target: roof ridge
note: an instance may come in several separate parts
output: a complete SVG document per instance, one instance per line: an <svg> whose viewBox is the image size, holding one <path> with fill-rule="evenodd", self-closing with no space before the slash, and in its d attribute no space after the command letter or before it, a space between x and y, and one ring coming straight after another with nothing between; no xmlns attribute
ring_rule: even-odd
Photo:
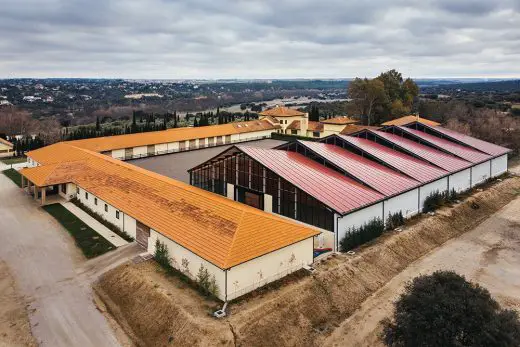
<svg viewBox="0 0 520 347"><path fill-rule="evenodd" d="M237 228L234 234L228 249L228 251L226 255L226 261L225 266L228 267L229 265L230 256L234 245L238 235L241 229L242 222L244 218L244 217L247 212L243 211L242 212L240 218L237 223Z"/></svg>

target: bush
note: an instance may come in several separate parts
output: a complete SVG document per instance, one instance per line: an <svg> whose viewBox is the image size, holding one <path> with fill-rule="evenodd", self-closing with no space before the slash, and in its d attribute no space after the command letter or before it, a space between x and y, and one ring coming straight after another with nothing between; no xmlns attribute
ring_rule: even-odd
<svg viewBox="0 0 520 347"><path fill-rule="evenodd" d="M381 235L384 231L384 225L383 221L379 218L375 218L358 228L349 228L346 232L345 236L341 239L340 243L340 247L341 251L345 252L357 247L371 240L376 238Z"/></svg>
<svg viewBox="0 0 520 347"><path fill-rule="evenodd" d="M160 265L167 270L170 270L171 266L170 256L169 255L169 251L165 243L160 242L159 239L156 239L154 257L157 262Z"/></svg>
<svg viewBox="0 0 520 347"><path fill-rule="evenodd" d="M403 225L404 223L404 219L403 215L401 211L398 212L393 214L389 214L386 224L386 229L389 230L393 230Z"/></svg>
<svg viewBox="0 0 520 347"><path fill-rule="evenodd" d="M453 189L448 192L442 192L436 191L432 192L429 196L427 196L424 202L423 209L423 213L434 211L440 207L444 206L446 203L453 202L458 199L458 193Z"/></svg>
<svg viewBox="0 0 520 347"><path fill-rule="evenodd" d="M438 271L430 275L417 277L406 285L405 291L395 304L395 313L392 321L388 320L384 322L383 341L388 346L404 347L413 346L437 347L452 346L503 346L507 347L520 346L520 323L517 312L510 310L503 310L486 289L465 280L465 278L451 271Z"/></svg>
<svg viewBox="0 0 520 347"><path fill-rule="evenodd" d="M212 295L216 297L218 296L219 290L218 286L216 283L216 279L214 275L210 276L208 271L201 263L201 265L198 271L197 278L197 282L199 286L199 289L202 294L207 296Z"/></svg>

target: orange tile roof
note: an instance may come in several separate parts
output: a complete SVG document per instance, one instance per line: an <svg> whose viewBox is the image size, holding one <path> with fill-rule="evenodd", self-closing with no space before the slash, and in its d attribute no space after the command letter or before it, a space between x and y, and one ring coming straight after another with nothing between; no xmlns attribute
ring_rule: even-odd
<svg viewBox="0 0 520 347"><path fill-rule="evenodd" d="M342 125L358 123L359 121L348 117L346 116L338 116L340 117L329 118L331 119L322 120L321 123L327 124Z"/></svg>
<svg viewBox="0 0 520 347"><path fill-rule="evenodd" d="M98 152L119 149L156 144L167 143L218 136L221 136L267 130L274 130L281 127L278 125L274 125L266 120L255 120L251 121L231 123L219 125L215 125L200 127L177 128L160 131L103 137L71 141L67 142L76 146Z"/></svg>
<svg viewBox="0 0 520 347"><path fill-rule="evenodd" d="M392 125L401 126L409 124L415 122L420 122L420 123L432 126L437 126L441 124L424 118L423 118L413 115L410 115L388 121L380 124L384 126L388 126Z"/></svg>
<svg viewBox="0 0 520 347"><path fill-rule="evenodd" d="M226 198L92 151L77 147L69 142L55 144L26 154L39 162L42 166L20 170L21 174L38 185L72 182L133 218L139 221L222 269L226 269L289 245L320 234L317 230L237 202Z"/></svg>
<svg viewBox="0 0 520 347"><path fill-rule="evenodd" d="M357 132L360 131L368 129L369 130L376 130L380 129L380 127L374 126L370 126L354 124L348 124L350 125L346 125L344 129L340 132L340 134L345 135L349 135Z"/></svg>
<svg viewBox="0 0 520 347"><path fill-rule="evenodd" d="M308 121L308 131L318 131L322 132L324 130L324 126L320 122L312 121ZM301 128L301 123L299 120L295 120L291 122L291 124L286 128L289 129L300 130Z"/></svg>
<svg viewBox="0 0 520 347"><path fill-rule="evenodd" d="M306 115L305 114L305 113L283 106L276 106L272 108L264 111L259 114L262 116L285 117L302 116Z"/></svg>

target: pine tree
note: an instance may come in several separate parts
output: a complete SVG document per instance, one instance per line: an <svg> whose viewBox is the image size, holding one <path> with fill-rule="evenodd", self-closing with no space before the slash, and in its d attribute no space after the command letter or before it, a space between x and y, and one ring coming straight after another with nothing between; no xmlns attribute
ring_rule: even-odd
<svg viewBox="0 0 520 347"><path fill-rule="evenodd" d="M96 117L96 130L99 131L100 129L100 124L99 117L100 116Z"/></svg>

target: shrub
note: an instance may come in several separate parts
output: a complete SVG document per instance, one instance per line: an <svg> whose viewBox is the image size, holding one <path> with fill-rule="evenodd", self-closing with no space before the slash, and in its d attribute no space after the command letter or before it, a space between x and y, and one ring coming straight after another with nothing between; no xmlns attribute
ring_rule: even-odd
<svg viewBox="0 0 520 347"><path fill-rule="evenodd" d="M392 321L387 320L383 322L384 326L383 339L387 346L405 347L412 346L438 347L451 346L520 346L520 323L517 312L510 310L503 310L486 289L465 280L465 278L451 271L438 271L430 275L417 277L407 284L404 292L395 304L395 313Z"/></svg>
<svg viewBox="0 0 520 347"><path fill-rule="evenodd" d="M202 294L207 296L212 295L216 297L218 296L219 290L218 286L216 282L216 279L214 275L210 276L208 270L201 264L197 274L197 282L199 286L199 290Z"/></svg>
<svg viewBox="0 0 520 347"><path fill-rule="evenodd" d="M428 212L434 211L440 207L444 206L446 203L453 202L458 199L458 193L453 189L448 192L442 192L436 191L432 192L429 196L427 196L424 202L423 209L424 214Z"/></svg>
<svg viewBox="0 0 520 347"><path fill-rule="evenodd" d="M357 247L381 235L384 231L384 225L383 221L379 218L375 218L358 228L349 228L346 232L345 236L341 239L340 243L340 247L341 251L345 252Z"/></svg>
<svg viewBox="0 0 520 347"><path fill-rule="evenodd" d="M386 226L387 230L392 230L404 224L404 219L403 215L401 211L391 214L389 212L389 215L387 219Z"/></svg>
<svg viewBox="0 0 520 347"><path fill-rule="evenodd" d="M162 242L158 239L156 239L155 248L154 258L161 266L167 270L170 270L171 266L170 256L169 255L169 251L165 243Z"/></svg>

